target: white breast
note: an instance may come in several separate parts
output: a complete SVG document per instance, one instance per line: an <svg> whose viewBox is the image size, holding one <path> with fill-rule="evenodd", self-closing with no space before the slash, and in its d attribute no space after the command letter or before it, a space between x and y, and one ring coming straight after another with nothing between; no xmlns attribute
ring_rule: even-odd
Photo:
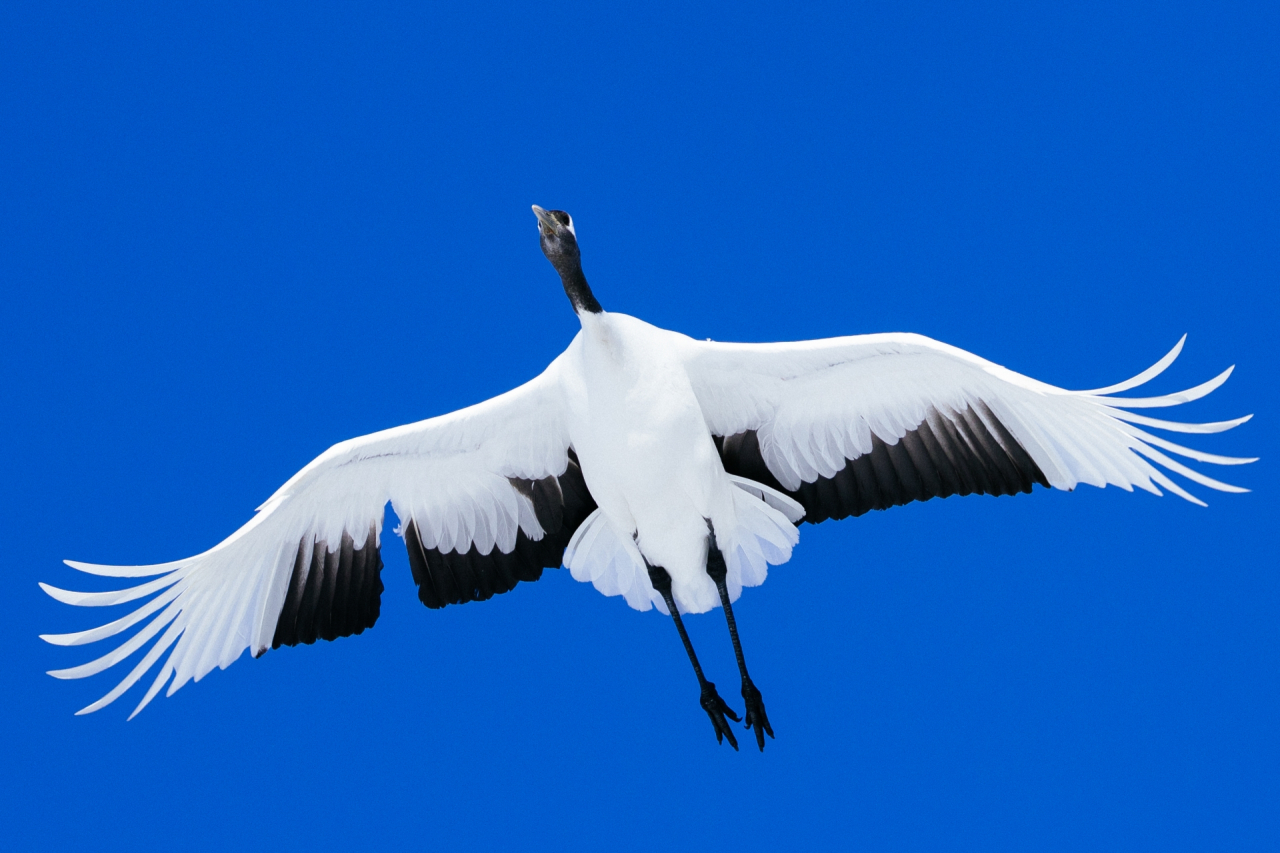
<svg viewBox="0 0 1280 853"><path fill-rule="evenodd" d="M661 603L649 584L642 559L671 573L676 601L683 612L705 612L718 604L718 595L705 570L709 519L726 551L743 539L745 553L730 561L732 594L764 580L765 564L756 535L744 530L737 504L745 500L753 505L748 513L751 528L764 528L774 543L771 557L790 550L794 529L782 514L737 488L725 472L683 364L677 359L679 336L625 315L606 313L584 317L573 370L570 432L588 486L599 505L602 518L587 526L566 554L566 564L580 580L590 580L607 593L625 595L631 604Z"/></svg>

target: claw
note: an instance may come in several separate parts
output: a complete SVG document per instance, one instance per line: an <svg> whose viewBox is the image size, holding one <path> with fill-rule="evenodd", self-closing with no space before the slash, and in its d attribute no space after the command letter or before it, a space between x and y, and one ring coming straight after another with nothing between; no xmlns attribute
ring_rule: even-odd
<svg viewBox="0 0 1280 853"><path fill-rule="evenodd" d="M770 738L774 738L774 733L767 717L761 693L749 678L744 678L741 691L745 704L744 714L745 718L745 726L749 731L754 728L755 736L759 749L763 752L765 744L764 736L766 732Z"/></svg>
<svg viewBox="0 0 1280 853"><path fill-rule="evenodd" d="M718 743L723 743L725 736L736 752L739 748L736 738L727 721L726 716L737 722L741 719L724 701L717 692L714 684L708 681L704 681L701 689L700 703L710 719L715 730Z"/></svg>

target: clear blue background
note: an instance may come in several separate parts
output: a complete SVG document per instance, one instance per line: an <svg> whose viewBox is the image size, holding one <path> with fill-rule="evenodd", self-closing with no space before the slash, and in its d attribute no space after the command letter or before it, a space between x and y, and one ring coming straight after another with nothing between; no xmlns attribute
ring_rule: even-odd
<svg viewBox="0 0 1280 853"><path fill-rule="evenodd" d="M654 3L620 14L594 2L475 4L233 6L9 3L0 8L0 380L4 543L0 732L0 841L7 849L446 849L1266 850L1280 845L1280 588L1270 470L1276 456L1280 17L1274 4L1077 4L1055 10L972 4L691 5ZM938 501L804 529L796 557L738 605L747 653L779 738L762 754L717 747L673 629L557 572L487 603L429 612L417 602L401 541L386 532L383 616L365 636L246 658L125 723L138 691L96 716L71 716L115 682L57 682L42 674L98 653L43 645L37 633L76 630L116 614L67 608L40 594L35 581L86 586L60 559L143 564L186 556L217 543L294 471L335 441L473 404L532 377L569 342L577 324L535 240L531 202L575 214L588 275L603 305L697 337L763 341L894 330L922 332L1064 387L1098 387L1136 374L1190 332L1186 354L1155 390L1186 388L1237 362L1231 383L1178 416L1209 420L1256 412L1255 422L1197 446L1265 458L1225 475L1254 494L1206 496L1209 508L1113 489ZM720 613L689 620L710 675L739 700Z"/></svg>

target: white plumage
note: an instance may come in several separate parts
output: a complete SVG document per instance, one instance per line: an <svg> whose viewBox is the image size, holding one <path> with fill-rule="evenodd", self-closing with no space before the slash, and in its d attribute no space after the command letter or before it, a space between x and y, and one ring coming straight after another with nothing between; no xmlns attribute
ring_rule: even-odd
<svg viewBox="0 0 1280 853"><path fill-rule="evenodd" d="M650 580L646 562L669 571L675 603L682 612L705 612L720 603L707 569L709 525L727 562L729 599L764 581L768 566L789 560L807 504L835 517L865 510L867 495L829 497L868 481L840 473L885 447L863 470L883 487L882 504L985 489L945 487L946 475L959 483L972 459L988 459L991 478L1000 467L1065 490L1082 483L1161 493L1162 488L1198 504L1202 502L1169 478L1166 470L1218 491L1245 491L1201 474L1165 454L1223 466L1253 461L1202 453L1153 435L1144 427L1191 434L1220 432L1248 419L1194 425L1156 419L1128 411L1176 405L1203 397L1223 383L1232 371L1182 393L1146 398L1117 397L1157 376L1178 357L1183 340L1158 363L1127 382L1091 391L1064 391L919 335L891 334L760 345L701 342L624 315L581 309L582 331L540 376L510 392L458 412L339 443L284 484L241 529L202 555L156 566L116 567L67 562L87 574L151 580L115 592L77 593L40 584L54 599L78 606L114 605L156 596L124 617L92 630L43 637L67 647L106 640L140 624L134 636L94 662L49 673L59 678L80 678L108 669L159 637L118 686L79 713L101 709L160 663L135 715L168 683L168 694L251 651L259 655L293 627L280 628L287 596L303 613L311 601L331 601L332 623L357 586L379 540L386 503L434 561L471 553L477 567L543 542L549 515L536 490L541 482L569 508L569 476L577 465L595 506L561 549L572 576L641 610L666 608ZM729 439L752 434L774 487L735 471ZM306 579L329 559L326 580L307 589ZM463 589L461 601L488 595Z"/></svg>

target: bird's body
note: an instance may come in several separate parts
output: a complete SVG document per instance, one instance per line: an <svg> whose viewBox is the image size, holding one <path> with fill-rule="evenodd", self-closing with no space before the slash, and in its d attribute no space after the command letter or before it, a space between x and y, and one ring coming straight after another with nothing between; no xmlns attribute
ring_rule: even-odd
<svg viewBox="0 0 1280 853"><path fill-rule="evenodd" d="M702 705L720 736L737 745L724 717L736 718L703 674L680 616L723 606L741 674L747 721L762 749L769 726L760 693L749 678L731 607L743 588L763 583L769 566L788 561L801 519L815 523L937 496L1030 492L1036 483L1068 490L1081 483L1169 491L1199 503L1160 468L1220 491L1244 491L1187 468L1161 451L1224 466L1252 461L1205 454L1148 433L1142 426L1184 433L1218 433L1248 419L1190 425L1129 412L1202 398L1225 381L1231 370L1189 391L1149 398L1117 398L1168 368L1183 344L1135 378L1103 389L1075 393L1038 382L945 344L912 334L869 335L781 344L728 344L697 340L600 308L582 273L573 223L566 213L536 208L542 243L581 322L581 332L541 375L508 393L460 411L336 444L283 485L245 526L209 551L174 563L136 568L69 563L94 575L157 579L111 593L77 593L41 584L55 599L95 607L155 597L100 629L44 637L59 646L89 643L141 626L130 639L94 662L50 673L61 678L80 678L110 667L156 639L127 677L84 713L107 705L165 658L135 714L168 683L170 693L244 653L360 633L376 621L381 603L381 528L388 501L399 519L420 599L431 608L490 598L563 563L576 578L643 611L654 606L672 615L699 681Z"/></svg>
<svg viewBox="0 0 1280 853"><path fill-rule="evenodd" d="M717 604L715 587L705 573L708 520L720 530L737 528L730 483L678 353L678 336L625 315L601 312L584 318L583 329L565 355L563 383L570 401L570 433L587 484L616 538L632 538L644 558L672 574L674 598L683 612L705 612Z"/></svg>

